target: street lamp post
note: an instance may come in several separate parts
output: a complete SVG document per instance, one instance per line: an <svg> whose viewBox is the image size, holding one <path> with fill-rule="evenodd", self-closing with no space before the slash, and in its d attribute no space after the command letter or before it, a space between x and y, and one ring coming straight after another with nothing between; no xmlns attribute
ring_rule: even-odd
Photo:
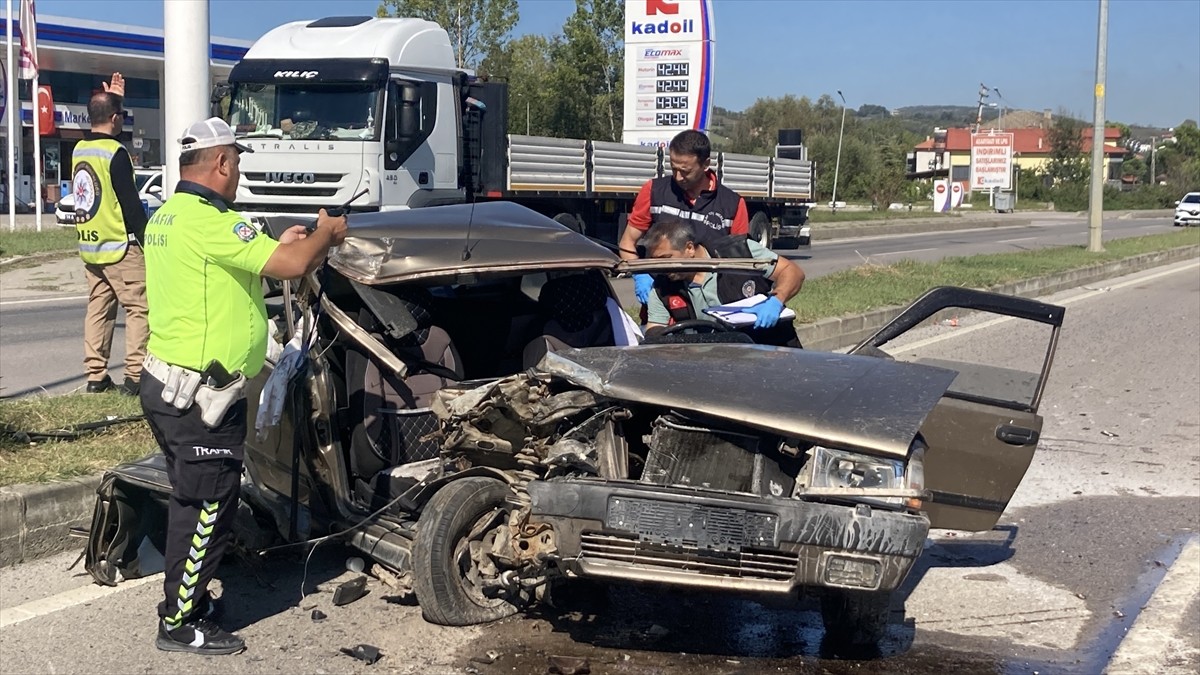
<svg viewBox="0 0 1200 675"><path fill-rule="evenodd" d="M837 154L835 164L835 175L833 185L832 203L831 208L833 212L836 212L837 205L836 194L837 190L838 176L840 169L840 156L842 145L846 112L846 102L844 96L839 89L837 92L843 103L843 110L839 135Z"/></svg>

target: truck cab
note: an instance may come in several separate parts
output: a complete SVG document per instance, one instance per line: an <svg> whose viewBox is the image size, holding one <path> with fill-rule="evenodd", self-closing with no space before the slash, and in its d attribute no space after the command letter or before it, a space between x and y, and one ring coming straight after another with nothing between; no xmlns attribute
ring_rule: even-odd
<svg viewBox="0 0 1200 675"><path fill-rule="evenodd" d="M258 215L313 214L320 208L343 204L365 189L352 205L357 211L378 211L463 201L459 180L461 125L460 83L465 76L458 70L446 31L433 22L410 18L334 17L311 21L292 22L271 30L256 42L230 74L226 119L240 140L255 151L243 156L237 202L246 213Z"/></svg>

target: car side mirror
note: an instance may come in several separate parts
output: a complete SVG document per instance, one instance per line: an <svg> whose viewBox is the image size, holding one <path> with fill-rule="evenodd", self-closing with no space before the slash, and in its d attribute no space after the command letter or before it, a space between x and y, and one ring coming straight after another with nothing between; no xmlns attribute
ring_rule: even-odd
<svg viewBox="0 0 1200 675"><path fill-rule="evenodd" d="M1176 200L1175 203L1176 207L1177 206L1182 202L1180 200Z"/></svg>
<svg viewBox="0 0 1200 675"><path fill-rule="evenodd" d="M149 188L147 192L152 195L161 196L163 191L162 186L156 185Z"/></svg>

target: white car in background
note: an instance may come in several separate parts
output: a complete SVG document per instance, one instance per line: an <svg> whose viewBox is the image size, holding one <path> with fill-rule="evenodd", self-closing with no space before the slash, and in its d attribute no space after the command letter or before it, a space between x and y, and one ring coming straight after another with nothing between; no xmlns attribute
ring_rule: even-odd
<svg viewBox="0 0 1200 675"><path fill-rule="evenodd" d="M162 205L163 175L163 167L135 168L135 185L138 190L140 198L147 204L151 213ZM55 215L57 224L63 227L73 227L75 223L75 217L74 194L68 194L60 199L55 206Z"/></svg>
<svg viewBox="0 0 1200 675"><path fill-rule="evenodd" d="M1176 202L1176 207L1173 224L1176 226L1190 226L1195 225L1200 226L1200 192L1190 192L1180 200Z"/></svg>

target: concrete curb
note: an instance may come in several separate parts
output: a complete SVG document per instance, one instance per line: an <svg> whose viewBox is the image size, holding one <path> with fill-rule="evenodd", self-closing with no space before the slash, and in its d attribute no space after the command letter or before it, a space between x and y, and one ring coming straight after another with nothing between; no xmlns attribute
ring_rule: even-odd
<svg viewBox="0 0 1200 675"><path fill-rule="evenodd" d="M1200 246L1186 246L1158 252L1143 254L1111 262L1096 264L1070 271L995 286L985 289L994 292L1025 297L1037 297L1127 274L1200 256ZM903 306L893 306L873 310L862 314L829 318L798 326L797 331L804 348L828 351L855 345L872 335L901 313Z"/></svg>
<svg viewBox="0 0 1200 675"><path fill-rule="evenodd" d="M0 488L0 567L61 552L70 548L69 533L71 527L89 525L93 512L100 475L80 477L60 482L8 486Z"/></svg>
<svg viewBox="0 0 1200 675"><path fill-rule="evenodd" d="M1028 211L1012 214L966 214L955 217L940 217L901 219L890 221L864 221L836 223L810 223L813 241L829 241L890 234L919 234L933 232L944 232L980 228L1029 225L1034 219L1067 215L1081 215L1069 212L1045 211ZM1105 216L1126 219L1144 217L1171 217L1172 212L1168 210L1154 211L1106 211Z"/></svg>
<svg viewBox="0 0 1200 675"><path fill-rule="evenodd" d="M0 567L70 549L68 534L71 527L89 525L100 479L99 475L46 484L19 485L0 488ZM1188 246L1091 266L1068 272L993 287L987 290L1029 297L1034 297L1200 256L1200 246ZM825 319L796 327L805 348L830 351L859 343L897 316L904 308L898 306L877 309L863 314Z"/></svg>

